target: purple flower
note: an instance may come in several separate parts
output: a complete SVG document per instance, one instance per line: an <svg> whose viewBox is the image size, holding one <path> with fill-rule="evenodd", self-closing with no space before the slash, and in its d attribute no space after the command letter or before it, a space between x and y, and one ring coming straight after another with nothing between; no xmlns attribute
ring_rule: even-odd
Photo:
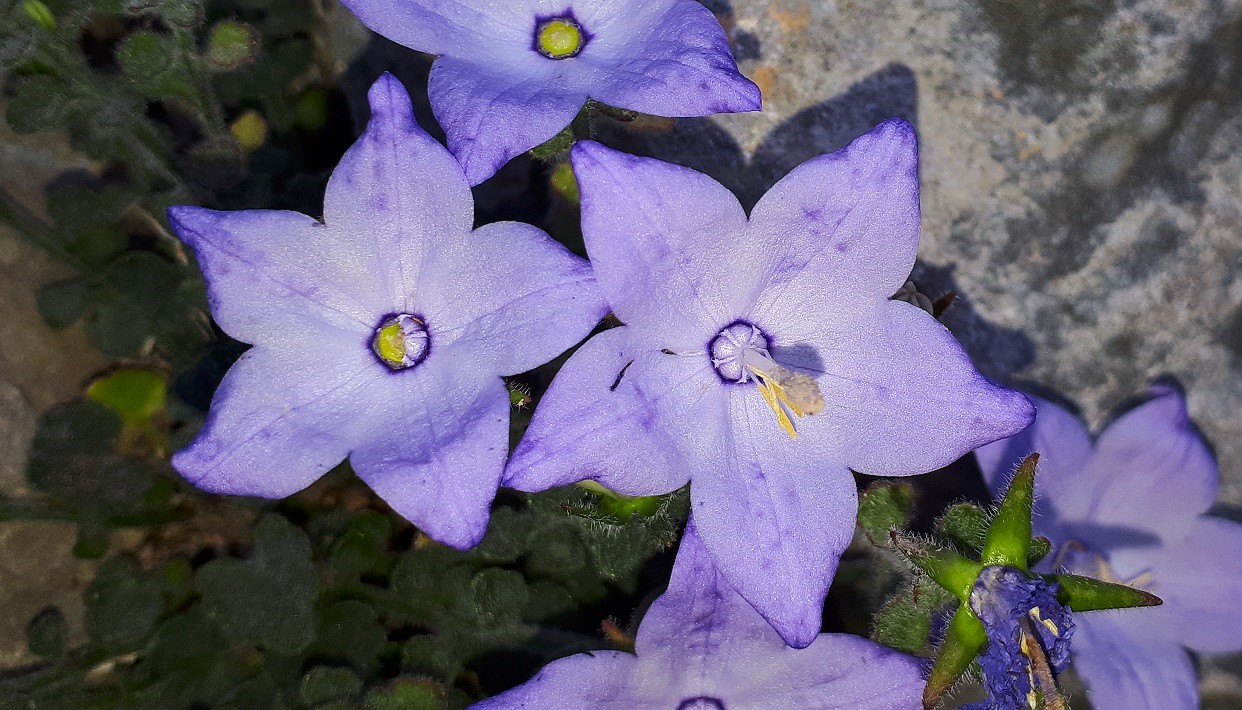
<svg viewBox="0 0 1242 710"><path fill-rule="evenodd" d="M545 710L803 710L807 708L857 708L861 710L896 710L920 708L924 682L918 660L861 638L844 634L820 634L807 649L791 649L718 572L690 522L683 538L668 590L652 603L636 633L636 655L615 651L598 651L571 656L551 663L526 684L472 706L473 710L515 710L522 708Z"/></svg>
<svg viewBox="0 0 1242 710"><path fill-rule="evenodd" d="M947 330L920 308L891 300L913 267L918 243L919 219L915 137L911 125L896 119L882 125L841 151L808 161L775 185L748 217L734 196L707 176L679 166L623 154L587 141L574 147L573 164L581 186L583 234L602 289L624 326L596 335L571 357L546 394L506 471L506 485L532 492L589 478L625 495L663 494L693 481L690 494L698 531L725 578L794 646L807 646L819 633L824 594L854 529L858 498L851 469L877 475L912 475L945 465L976 446L1017 432L1029 423L1033 410L1023 396L985 381Z"/></svg>
<svg viewBox="0 0 1242 710"><path fill-rule="evenodd" d="M210 492L277 498L297 492L348 457L359 475L398 512L441 542L465 549L481 539L508 450L508 395L500 378L543 364L586 335L605 311L589 266L533 226L499 222L472 231L473 199L460 167L448 152L415 124L408 95L396 79L385 74L370 88L371 123L335 169L326 191L323 222L293 212L257 210L222 212L181 205L168 211L176 232L194 251L207 280L212 314L225 333L254 346L231 368L216 393L207 422L193 443L173 457L173 466L190 482Z"/></svg>
<svg viewBox="0 0 1242 710"><path fill-rule="evenodd" d="M649 114L676 117L759 110L761 103L759 88L738 72L725 33L711 12L695 0L342 0L370 29L414 50L440 55L433 65L428 90L433 112L447 135L449 149L463 165L471 185L483 182L513 157L552 138L572 121L588 97L607 104Z"/></svg>
<svg viewBox="0 0 1242 710"><path fill-rule="evenodd" d="M1044 566L1142 587L1160 596L1164 603L1159 607L1078 615L1072 658L1076 670L1088 686L1092 705L1099 710L1178 710L1198 707L1195 673L1183 646L1205 652L1227 652L1242 649L1242 526L1203 514L1215 499L1219 475L1212 455L1190 422L1183 397L1172 387L1154 386L1149 401L1118 418L1093 442L1080 422L1062 408L1033 396L1039 414L1034 425L1016 437L981 448L977 457L993 490L1001 488L1013 464L1031 450L1041 453L1034 531L1051 539L1055 549Z"/></svg>
<svg viewBox="0 0 1242 710"><path fill-rule="evenodd" d="M1037 691L1041 689L1046 693L1056 693L1053 676L1069 664L1070 643L1075 627L1070 611L1057 600L1057 585L1011 567L988 566L980 573L970 594L970 607L982 623L989 641L979 658L991 707L1005 710L1036 707Z"/></svg>

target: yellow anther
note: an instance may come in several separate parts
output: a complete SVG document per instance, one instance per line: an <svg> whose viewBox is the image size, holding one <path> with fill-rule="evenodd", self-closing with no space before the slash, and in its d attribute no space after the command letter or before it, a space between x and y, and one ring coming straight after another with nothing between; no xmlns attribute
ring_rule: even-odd
<svg viewBox="0 0 1242 710"><path fill-rule="evenodd" d="M796 440L797 436L796 431L790 418L781 405L780 398L783 394L778 385L774 385L766 376L761 375L758 380L758 388L765 401L777 417L779 425L791 438ZM795 408L795 414L800 415Z"/></svg>
<svg viewBox="0 0 1242 710"><path fill-rule="evenodd" d="M547 22L540 27L537 34L537 44L540 52L552 59L564 59L575 55L581 50L583 43L583 35L578 25L572 21L564 18L559 18Z"/></svg>
<svg viewBox="0 0 1242 710"><path fill-rule="evenodd" d="M772 373L752 367L748 369L754 374L757 385L765 401L776 415L780 425L793 440L797 438L794 424L785 409L786 406L797 418L821 412L825 405L824 399L814 379L804 373L792 372L777 365Z"/></svg>
<svg viewBox="0 0 1242 710"><path fill-rule="evenodd" d="M1038 607L1033 607L1028 613L1034 620L1038 622L1050 631L1055 636L1059 636L1059 628L1051 619L1042 619L1040 608Z"/></svg>
<svg viewBox="0 0 1242 710"><path fill-rule="evenodd" d="M379 357L392 367L400 367L405 361L406 356L405 341L405 336L400 322L394 322L379 329L376 334L374 341L374 348Z"/></svg>

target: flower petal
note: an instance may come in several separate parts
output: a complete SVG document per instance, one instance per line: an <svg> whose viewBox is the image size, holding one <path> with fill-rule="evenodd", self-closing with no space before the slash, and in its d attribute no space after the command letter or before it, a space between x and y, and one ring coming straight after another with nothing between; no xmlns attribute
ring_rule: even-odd
<svg viewBox="0 0 1242 710"><path fill-rule="evenodd" d="M594 37L576 60L595 66L606 79L590 87L591 97L604 103L644 113L672 117L701 116L724 112L756 111L761 108L761 94L757 86L739 73L723 28L713 14L700 3L686 0L643 0L638 2L614 3L625 10L602 27L592 27Z"/></svg>
<svg viewBox="0 0 1242 710"><path fill-rule="evenodd" d="M916 135L912 126L899 118L883 123L839 151L809 160L786 175L758 202L752 212L748 238L762 243L768 282L754 313L765 322L786 314L814 313L829 316L861 297L889 298L903 285L914 265L919 239L920 217Z"/></svg>
<svg viewBox="0 0 1242 710"><path fill-rule="evenodd" d="M529 42L531 29L521 21L530 16L530 3L517 0L498 2L489 0L342 0L344 5L368 28L401 45L429 54L462 53L484 50L498 43Z"/></svg>
<svg viewBox="0 0 1242 710"><path fill-rule="evenodd" d="M1098 710L1191 710L1198 707L1198 688L1194 670L1186 653L1179 644L1143 633L1129 619L1148 611L1140 609L1115 612L1092 612L1076 615L1077 628L1072 651L1072 667L1088 687L1088 697L1092 707Z"/></svg>
<svg viewBox="0 0 1242 710"><path fill-rule="evenodd" d="M809 645L820 631L823 601L841 555L852 538L857 510L856 484L843 463L835 463L831 449L805 439L789 440L754 387L738 387L730 395L731 427L710 438L704 433L703 454L713 459L695 464L690 496L697 529L725 579L768 620L789 645L799 648Z"/></svg>
<svg viewBox="0 0 1242 710"><path fill-rule="evenodd" d="M975 452L985 480L994 495L998 496L1005 491L1016 466L1031 452L1040 454L1036 479L1037 491L1034 521L1036 534L1054 535L1052 527L1060 521L1080 520L1089 500L1085 493L1092 486L1081 474L1092 453L1092 441L1085 427L1076 416L1052 402L1028 395L1037 412L1035 422L1014 436L982 446Z"/></svg>
<svg viewBox="0 0 1242 710"><path fill-rule="evenodd" d="M428 89L434 115L445 131L449 149L460 163L471 185L477 185L490 177L512 158L549 140L571 123L588 96L573 83L567 85L557 81L555 68L535 52L526 49L527 56L516 54L501 64L448 56L436 59L431 71Z"/></svg>
<svg viewBox="0 0 1242 710"><path fill-rule="evenodd" d="M799 710L805 708L848 708L862 710L918 710L922 708L922 695L925 684L918 659L882 646L863 638L846 634L822 634L806 649L783 648L776 650L765 668L753 663L740 664L734 672L756 686L747 694L735 693L729 707L744 710Z"/></svg>
<svg viewBox="0 0 1242 710"><path fill-rule="evenodd" d="M752 294L748 285L757 281L749 257L751 246L741 238L747 217L737 199L725 188L702 173L660 161L628 155L589 141L577 143L571 156L582 194L582 225L586 246L603 291L617 316L660 347L703 349L720 328L742 315Z"/></svg>
<svg viewBox="0 0 1242 710"><path fill-rule="evenodd" d="M505 222L485 225L473 233L441 244L431 255L420 286L419 305L439 346L452 348L456 356L479 364L495 374L513 375L544 364L586 337L608 310L588 262L577 257L536 227L520 223Z"/></svg>
<svg viewBox="0 0 1242 710"><path fill-rule="evenodd" d="M632 342L633 328L625 327L610 329L590 339L565 364L538 405L529 428L506 467L504 485L527 491L537 491L590 479L627 496L664 494L684 486L691 476L683 449L687 440L693 441L705 427L710 427L711 392L719 392L718 380L705 367L696 369L690 360L643 349ZM699 400L691 400L694 393L702 391Z"/></svg>
<svg viewBox="0 0 1242 710"><path fill-rule="evenodd" d="M483 537L508 450L509 399L499 377L481 375L473 369L434 351L422 365L411 371L394 373L390 379L394 410L375 426L368 441L355 449L349 460L359 476L398 513L439 542L460 549L472 548Z"/></svg>
<svg viewBox="0 0 1242 710"><path fill-rule="evenodd" d="M1031 422L1035 410L1023 394L994 385L977 372L959 344L939 322L920 309L900 301L880 301L871 313L849 316L845 314L826 331L808 338L804 343L776 342L775 359L799 368L824 373L817 378L827 404L823 413L800 421L807 439L826 442L849 468L872 475L895 476L927 472L946 465L983 444L1016 434Z"/></svg>
<svg viewBox="0 0 1242 710"><path fill-rule="evenodd" d="M434 244L469 233L473 224L473 199L460 167L450 154L416 123L407 91L395 77L385 73L373 84L368 95L373 116L359 140L345 153L330 179L325 193L324 218L327 226L371 255L376 268L369 280L379 280L387 297L378 316L400 309L408 310L414 307L413 298L426 252Z"/></svg>
<svg viewBox="0 0 1242 710"><path fill-rule="evenodd" d="M666 706L653 704L659 699L668 698L668 692L654 686L652 674L638 672L639 662L633 655L617 651L593 651L559 659L546 666L528 682L506 692L470 706L471 710L582 710L586 708L605 710L653 710Z"/></svg>
<svg viewBox="0 0 1242 710"><path fill-rule="evenodd" d="M1093 456L1082 476L1094 483L1084 517L1096 524L1140 527L1174 536L1179 534L1215 501L1218 484L1218 470L1211 452L1190 421L1185 401L1180 392L1168 387L1153 387L1154 398L1116 419L1098 437Z"/></svg>
<svg viewBox="0 0 1242 710"><path fill-rule="evenodd" d="M1150 571L1151 590L1162 598L1164 604L1159 607L1133 611L1136 620L1141 618L1152 627L1161 629L1167 638L1175 639L1197 651L1211 653L1227 653L1242 649L1242 610L1237 602L1242 596L1242 525L1228 520L1202 515L1192 525L1183 539L1166 545L1154 554L1150 548L1116 553L1110 559L1116 572L1128 578Z"/></svg>
<svg viewBox="0 0 1242 710"><path fill-rule="evenodd" d="M302 489L344 460L375 417L382 417L383 403L373 399L377 379L385 376L363 339L359 341L357 355L299 349L277 349L259 345L246 352L230 369L215 394L206 423L192 443L172 457L172 466L187 480L207 492L281 499Z"/></svg>
<svg viewBox="0 0 1242 710"><path fill-rule="evenodd" d="M365 333L374 326L375 315L368 305L381 297L372 277L373 262L365 252L310 217L295 212L258 210L223 212L188 206L172 206L167 212L175 233L193 250L206 279L212 315L226 333L246 343L286 347L288 339L311 330L319 337L340 338L354 332Z"/></svg>

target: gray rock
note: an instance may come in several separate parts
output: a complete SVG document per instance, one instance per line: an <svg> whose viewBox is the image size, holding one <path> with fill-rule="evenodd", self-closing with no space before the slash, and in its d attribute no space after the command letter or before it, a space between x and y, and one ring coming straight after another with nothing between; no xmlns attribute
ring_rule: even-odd
<svg viewBox="0 0 1242 710"><path fill-rule="evenodd" d="M1003 0L876 3L824 0L719 0L707 3L723 17L742 56L741 68L765 90L764 113L641 124L638 131L606 127L608 141L703 170L733 188L749 205L788 170L813 155L839 148L886 117L903 115L920 130L924 232L915 282L933 297L954 288L962 297L946 318L986 375L1075 403L1094 429L1158 377L1173 377L1185 387L1192 415L1217 450L1223 475L1222 503L1242 507L1242 257L1242 44L1239 3L1163 0L1022 2Z"/></svg>

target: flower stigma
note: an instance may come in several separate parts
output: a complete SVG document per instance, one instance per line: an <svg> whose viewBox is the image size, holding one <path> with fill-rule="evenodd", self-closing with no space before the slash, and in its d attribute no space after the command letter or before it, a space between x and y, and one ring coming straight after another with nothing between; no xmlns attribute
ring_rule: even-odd
<svg viewBox="0 0 1242 710"><path fill-rule="evenodd" d="M576 56L584 46L584 37L580 25L571 17L565 16L544 21L536 29L536 49L547 58L560 60Z"/></svg>
<svg viewBox="0 0 1242 710"><path fill-rule="evenodd" d="M723 380L738 383L755 382L765 402L774 413L781 428L794 440L798 436L790 412L795 417L813 415L823 411L826 402L816 380L807 373L790 370L780 365L770 356L770 339L757 327L742 320L723 328L709 345L709 354L713 366Z"/></svg>
<svg viewBox="0 0 1242 710"><path fill-rule="evenodd" d="M420 364L426 357L429 351L430 339L426 325L419 317L407 314L398 314L385 318L376 330L371 345L373 352L384 365L393 370L404 370Z"/></svg>

